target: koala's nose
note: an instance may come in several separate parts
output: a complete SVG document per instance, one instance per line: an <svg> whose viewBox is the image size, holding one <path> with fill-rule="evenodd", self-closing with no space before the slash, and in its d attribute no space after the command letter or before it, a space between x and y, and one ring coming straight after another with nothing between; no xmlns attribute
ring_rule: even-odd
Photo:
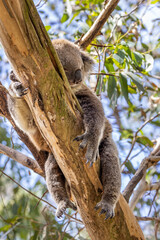
<svg viewBox="0 0 160 240"><path fill-rule="evenodd" d="M81 81L82 81L82 77L81 70L79 69L75 71L75 83L77 83Z"/></svg>

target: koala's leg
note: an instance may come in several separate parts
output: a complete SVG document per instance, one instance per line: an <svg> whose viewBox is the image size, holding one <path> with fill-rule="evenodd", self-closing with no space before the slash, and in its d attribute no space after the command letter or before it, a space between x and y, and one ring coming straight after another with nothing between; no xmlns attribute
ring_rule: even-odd
<svg viewBox="0 0 160 240"><path fill-rule="evenodd" d="M99 155L99 145L103 136L104 129L105 123L105 118L103 108L101 103L97 97L87 88L84 85L83 90L82 90L75 94L82 108L83 114L83 118L85 130L84 134L80 136L78 136L73 140L82 141L80 144L80 148L84 148L87 146L86 156L87 162L88 164L89 162L91 167L94 162L95 162Z"/></svg>
<svg viewBox="0 0 160 240"><path fill-rule="evenodd" d="M47 187L51 195L55 201L58 205L56 213L56 215L59 219L65 212L66 208L71 208L75 210L77 209L75 205L69 200L66 189L65 184L65 178L56 161L53 155L53 154L50 153L45 163L45 169L46 181Z"/></svg>
<svg viewBox="0 0 160 240"><path fill-rule="evenodd" d="M117 149L111 137L105 137L102 141L99 148L100 158L100 178L102 182L103 188L103 193L101 201L97 204L95 208L96 210L100 208L101 210L100 214L105 214L106 216L105 220L106 219L114 217L114 209L119 197L121 184L121 180L120 167Z"/></svg>

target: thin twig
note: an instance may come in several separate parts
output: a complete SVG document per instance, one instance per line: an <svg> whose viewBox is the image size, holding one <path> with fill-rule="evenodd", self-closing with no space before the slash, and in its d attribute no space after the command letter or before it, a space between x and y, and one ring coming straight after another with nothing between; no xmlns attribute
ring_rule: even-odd
<svg viewBox="0 0 160 240"><path fill-rule="evenodd" d="M99 72L97 73L92 73L89 75L101 75L112 76L116 77L114 76L118 77L120 76L112 73L103 73Z"/></svg>
<svg viewBox="0 0 160 240"><path fill-rule="evenodd" d="M140 5L141 4L146 0L141 0L136 6L135 8L128 13L124 15L120 16L119 15L119 19L118 17L111 32L108 42L110 42L113 36L113 34L117 27L118 22L121 18L125 18L132 14L133 12L137 10L137 9Z"/></svg>
<svg viewBox="0 0 160 240"><path fill-rule="evenodd" d="M17 227L20 223L21 222L18 222L12 226L9 230L2 235L0 239L2 240L6 240L7 235Z"/></svg>
<svg viewBox="0 0 160 240"><path fill-rule="evenodd" d="M160 76L148 74L149 77L158 79L159 80L160 80Z"/></svg>
<svg viewBox="0 0 160 240"><path fill-rule="evenodd" d="M136 131L134 136L132 142L131 148L125 160L121 165L121 168L124 164L125 165L129 158L136 142L136 139L138 134L142 129L143 128L147 125L145 124L147 124L152 121L159 116L160 116L160 111L159 113L149 119L144 122L140 128Z"/></svg>
<svg viewBox="0 0 160 240"><path fill-rule="evenodd" d="M150 217L142 217L136 216L136 219L139 221L155 221L160 222L160 218Z"/></svg>
<svg viewBox="0 0 160 240"><path fill-rule="evenodd" d="M7 177L12 181L15 183L21 188L30 194L34 197L43 202L47 204L51 207L55 209L57 208L55 207L47 201L42 198L39 197L30 191L25 188L16 181L11 177L4 172L0 169L0 172ZM70 218L75 221L81 224L83 224L83 222L79 219L77 219L65 213L65 215L69 218Z"/></svg>
<svg viewBox="0 0 160 240"><path fill-rule="evenodd" d="M96 44L92 43L89 45L94 46L104 48L113 47L113 45L109 45L101 44Z"/></svg>

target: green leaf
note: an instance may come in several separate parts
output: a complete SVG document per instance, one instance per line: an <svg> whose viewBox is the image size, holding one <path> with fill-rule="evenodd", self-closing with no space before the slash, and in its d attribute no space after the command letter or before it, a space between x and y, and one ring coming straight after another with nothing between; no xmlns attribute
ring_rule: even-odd
<svg viewBox="0 0 160 240"><path fill-rule="evenodd" d="M118 93L117 88L115 88L115 89L111 98L111 99L110 103L112 108L114 109L117 105Z"/></svg>
<svg viewBox="0 0 160 240"><path fill-rule="evenodd" d="M133 59L132 57L133 61L134 61L139 65L141 65L142 64L143 56L141 53L137 52L133 52Z"/></svg>
<svg viewBox="0 0 160 240"><path fill-rule="evenodd" d="M141 79L138 75L137 75L131 72L127 72L127 74L132 80L134 84L138 87L139 91L143 91L144 92L143 82L142 84Z"/></svg>
<svg viewBox="0 0 160 240"><path fill-rule="evenodd" d="M153 121L150 123L156 126L160 127L160 121L156 120L158 121Z"/></svg>
<svg viewBox="0 0 160 240"><path fill-rule="evenodd" d="M63 23L68 20L69 16L67 13L64 13L61 19L61 23Z"/></svg>
<svg viewBox="0 0 160 240"><path fill-rule="evenodd" d="M118 49L118 52L115 54L113 54L113 59L112 57L113 61L117 67L122 69L125 68L126 61L125 57L126 59L126 56L124 52L122 50Z"/></svg>
<svg viewBox="0 0 160 240"><path fill-rule="evenodd" d="M151 71L153 67L154 61L153 57L149 54L147 54L145 55L146 65L146 70L147 72Z"/></svg>
<svg viewBox="0 0 160 240"><path fill-rule="evenodd" d="M12 227L9 223L9 225L4 225L4 226L0 228L0 232L6 232Z"/></svg>
<svg viewBox="0 0 160 240"><path fill-rule="evenodd" d="M128 103L128 91L127 78L125 74L121 73L120 74L120 81L122 93Z"/></svg>
<svg viewBox="0 0 160 240"><path fill-rule="evenodd" d="M141 43L143 47L147 52L149 48L145 43Z"/></svg>
<svg viewBox="0 0 160 240"><path fill-rule="evenodd" d="M75 18L79 15L80 12L78 11L75 13L74 14L70 21L68 25L69 26L74 19Z"/></svg>
<svg viewBox="0 0 160 240"><path fill-rule="evenodd" d="M51 28L51 26L49 25L47 26L45 26L46 31L48 32Z"/></svg>
<svg viewBox="0 0 160 240"><path fill-rule="evenodd" d="M118 11L121 11L122 10L120 6L116 6L116 8L114 8Z"/></svg>
<svg viewBox="0 0 160 240"><path fill-rule="evenodd" d="M106 61L105 64L106 69L107 67L108 72L114 72L115 70L114 71L113 61L110 59Z"/></svg>
<svg viewBox="0 0 160 240"><path fill-rule="evenodd" d="M118 62L121 64L125 63L124 62L125 56L124 52L119 49L118 50L117 54L113 54L113 58Z"/></svg>
<svg viewBox="0 0 160 240"><path fill-rule="evenodd" d="M131 162L129 161L128 160L125 164L125 165L129 171L131 173L135 174L136 171L135 170Z"/></svg>
<svg viewBox="0 0 160 240"><path fill-rule="evenodd" d="M128 85L128 93L132 94L136 94L137 92L135 88L131 86Z"/></svg>
<svg viewBox="0 0 160 240"><path fill-rule="evenodd" d="M133 134L132 130L128 129L124 129L121 133L121 135L120 139L124 139L133 138Z"/></svg>
<svg viewBox="0 0 160 240"><path fill-rule="evenodd" d="M136 140L136 142L138 142L145 146L153 147L155 145L153 143L148 137L144 136L138 136Z"/></svg>
<svg viewBox="0 0 160 240"><path fill-rule="evenodd" d="M116 80L114 76L109 76L108 83L108 89L107 90L109 99L111 99L114 92L116 88Z"/></svg>
<svg viewBox="0 0 160 240"><path fill-rule="evenodd" d="M154 0L150 2L152 3L150 4L154 4L160 1L158 0Z"/></svg>

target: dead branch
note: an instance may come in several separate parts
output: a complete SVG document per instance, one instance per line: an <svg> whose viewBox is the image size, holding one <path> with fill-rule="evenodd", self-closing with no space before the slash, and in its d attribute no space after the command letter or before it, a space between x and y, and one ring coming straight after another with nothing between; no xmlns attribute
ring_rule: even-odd
<svg viewBox="0 0 160 240"><path fill-rule="evenodd" d="M84 50L87 47L98 34L101 30L106 21L110 15L117 5L119 1L120 0L109 0L100 14L90 29L82 38L79 42L79 44Z"/></svg>
<svg viewBox="0 0 160 240"><path fill-rule="evenodd" d="M156 165L160 160L160 156L150 156L144 159L143 160L140 165L139 169L138 169L133 177L128 184L123 192L123 195L127 202L129 202L130 197L132 194L134 189L137 185L139 182L143 177L146 172L146 170L152 166Z"/></svg>
<svg viewBox="0 0 160 240"><path fill-rule="evenodd" d="M41 169L36 161L29 157L28 157L25 155L13 149L8 147L1 144L0 145L0 153L4 154L21 164L26 167L27 167L32 170L36 173L42 176L44 176L42 169Z"/></svg>
<svg viewBox="0 0 160 240"><path fill-rule="evenodd" d="M136 205L139 200L144 194L147 191L158 190L160 187L160 182L157 182L152 184L148 184L145 180L145 174L144 176L140 182L137 189L133 192L133 196L129 204L130 207L132 211L133 211Z"/></svg>

